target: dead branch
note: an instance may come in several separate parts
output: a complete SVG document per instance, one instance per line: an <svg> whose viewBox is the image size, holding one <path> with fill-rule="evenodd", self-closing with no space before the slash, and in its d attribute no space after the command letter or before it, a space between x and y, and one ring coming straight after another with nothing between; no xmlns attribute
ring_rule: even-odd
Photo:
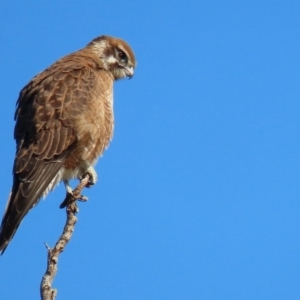
<svg viewBox="0 0 300 300"><path fill-rule="evenodd" d="M88 199L81 195L81 191L87 186L89 186L89 180L90 178L88 174L86 174L75 189L72 194L67 194L66 198L61 205L61 207L66 207L67 219L62 233L55 245L52 249L46 244L47 252L48 250L47 266L46 271L42 279L40 286L40 292L42 300L54 300L57 294L57 290L51 287L52 282L56 274L57 270L57 265L59 256L61 252L63 252L67 244L72 236L77 219L76 214L79 210L76 201L85 201Z"/></svg>

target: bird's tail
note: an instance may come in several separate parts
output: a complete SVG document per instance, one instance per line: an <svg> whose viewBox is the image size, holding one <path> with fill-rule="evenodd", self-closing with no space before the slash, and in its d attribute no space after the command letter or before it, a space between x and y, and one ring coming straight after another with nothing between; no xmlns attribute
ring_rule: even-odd
<svg viewBox="0 0 300 300"><path fill-rule="evenodd" d="M44 194L45 197L45 192L49 190L49 186L61 167L61 162L57 163L53 163L45 164L40 169L40 174L32 181L24 181L20 180L17 174L14 175L14 182L12 190L5 210L0 229L0 253L3 254L7 247L9 243L12 239L18 228L21 222L24 217L32 207L36 205L38 201Z"/></svg>
<svg viewBox="0 0 300 300"><path fill-rule="evenodd" d="M25 214L23 214L19 211L17 206L15 205L17 201L16 194L13 190L10 194L5 210L1 225L0 232L0 250L1 254L3 254L14 235L20 224Z"/></svg>
<svg viewBox="0 0 300 300"><path fill-rule="evenodd" d="M25 203L29 201L21 193L19 188L20 184L18 184L18 188L14 183L14 186L8 200L5 210L1 225L0 232L0 250L1 254L3 254L10 241L11 241L17 230L22 220L32 206L30 207ZM37 202L39 197L40 196L36 194L35 198L31 198L32 202Z"/></svg>
<svg viewBox="0 0 300 300"><path fill-rule="evenodd" d="M13 237L14 233L10 234L11 237L9 239L7 232L7 230L4 230L5 224L6 222L4 220L7 213L8 208L12 194L13 193L10 193L5 210L4 215L1 226L0 231L0 248L1 254L3 254L8 244L10 239Z"/></svg>

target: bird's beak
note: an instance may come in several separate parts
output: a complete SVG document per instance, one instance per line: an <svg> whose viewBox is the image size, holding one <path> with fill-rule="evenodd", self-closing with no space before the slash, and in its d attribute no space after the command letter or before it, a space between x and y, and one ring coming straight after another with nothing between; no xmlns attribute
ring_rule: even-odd
<svg viewBox="0 0 300 300"><path fill-rule="evenodd" d="M129 77L130 80L132 78L134 74L134 70L133 67L124 67L126 76Z"/></svg>

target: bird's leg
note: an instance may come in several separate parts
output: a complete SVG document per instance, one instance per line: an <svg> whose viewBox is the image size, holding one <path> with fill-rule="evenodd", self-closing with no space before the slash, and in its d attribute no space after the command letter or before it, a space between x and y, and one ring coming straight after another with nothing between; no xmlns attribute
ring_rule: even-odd
<svg viewBox="0 0 300 300"><path fill-rule="evenodd" d="M64 180L64 183L66 191L66 196L62 203L60 204L60 208L64 208L65 207L70 203L76 201L75 197L73 195L73 191L70 185L69 184L68 180Z"/></svg>
<svg viewBox="0 0 300 300"><path fill-rule="evenodd" d="M65 207L70 203L75 202L77 200L82 201L84 202L88 200L88 198L82 195L81 195L78 197L74 197L73 191L70 185L69 184L68 180L64 180L64 184L66 189L66 196L64 200L60 205L60 208L64 208Z"/></svg>
<svg viewBox="0 0 300 300"><path fill-rule="evenodd" d="M67 194L72 194L73 191L70 185L69 184L68 180L64 180L64 183Z"/></svg>
<svg viewBox="0 0 300 300"><path fill-rule="evenodd" d="M83 201L83 202L88 200L88 198L82 195L81 195L78 197L74 197L74 194L72 189L70 185L69 184L68 180L64 180L64 184L66 189L66 196L64 200L60 205L60 208L64 208L65 207L70 203L77 201L75 200ZM88 166L85 171L80 177L79 179L81 180L82 179L87 175L89 176L89 181L86 187L90 187L90 186L95 184L97 180L97 174L95 170L92 166Z"/></svg>

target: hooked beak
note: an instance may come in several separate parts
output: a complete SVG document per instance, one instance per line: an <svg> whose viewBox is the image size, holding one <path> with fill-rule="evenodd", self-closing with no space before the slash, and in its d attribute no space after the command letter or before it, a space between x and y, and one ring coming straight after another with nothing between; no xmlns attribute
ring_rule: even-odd
<svg viewBox="0 0 300 300"><path fill-rule="evenodd" d="M134 70L133 67L124 67L126 76L129 77L130 80L132 78L134 74Z"/></svg>

